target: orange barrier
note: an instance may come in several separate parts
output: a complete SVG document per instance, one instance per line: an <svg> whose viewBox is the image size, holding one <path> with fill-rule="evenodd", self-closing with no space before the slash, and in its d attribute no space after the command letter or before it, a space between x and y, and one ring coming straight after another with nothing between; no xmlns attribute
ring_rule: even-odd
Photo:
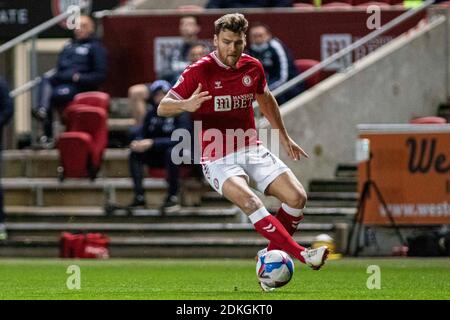
<svg viewBox="0 0 450 320"><path fill-rule="evenodd" d="M390 129L385 125L379 129L364 130L360 132L360 139L369 139L372 158L370 165L372 179L379 188L396 223L402 225L408 224L417 225L450 224L450 125L396 125ZM364 224L385 225L390 224L386 213L374 192L371 192L366 204L364 216ZM367 161L358 164L358 187L359 193L367 177Z"/></svg>

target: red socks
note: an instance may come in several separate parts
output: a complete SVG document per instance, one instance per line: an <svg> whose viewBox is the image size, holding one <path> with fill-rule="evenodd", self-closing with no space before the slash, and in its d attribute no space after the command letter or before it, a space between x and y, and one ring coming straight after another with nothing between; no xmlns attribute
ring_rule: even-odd
<svg viewBox="0 0 450 320"><path fill-rule="evenodd" d="M297 229L297 227L301 220L303 220L303 209L295 209L290 207L283 203L275 217L280 221L287 231L291 236L294 234ZM282 249L273 242L270 242L268 246L268 251L273 250L279 250Z"/></svg>
<svg viewBox="0 0 450 320"><path fill-rule="evenodd" d="M306 249L295 242L292 237L278 219L271 215L264 206L250 215L249 218L258 232L272 243L273 243L287 253L305 263L304 259L300 253Z"/></svg>

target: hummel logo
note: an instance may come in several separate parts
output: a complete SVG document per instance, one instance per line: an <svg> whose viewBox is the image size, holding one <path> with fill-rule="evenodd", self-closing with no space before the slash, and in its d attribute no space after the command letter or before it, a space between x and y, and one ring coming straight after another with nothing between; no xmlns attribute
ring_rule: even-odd
<svg viewBox="0 0 450 320"><path fill-rule="evenodd" d="M276 229L277 228L270 223L268 226L261 228L264 229L266 231L270 233L274 232Z"/></svg>
<svg viewBox="0 0 450 320"><path fill-rule="evenodd" d="M215 89L218 89L223 88L221 82L222 81L215 81Z"/></svg>

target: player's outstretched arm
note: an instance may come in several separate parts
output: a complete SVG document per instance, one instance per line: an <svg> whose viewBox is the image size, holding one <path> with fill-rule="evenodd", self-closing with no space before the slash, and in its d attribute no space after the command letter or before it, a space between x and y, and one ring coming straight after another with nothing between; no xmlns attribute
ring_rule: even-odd
<svg viewBox="0 0 450 320"><path fill-rule="evenodd" d="M280 141L291 159L295 160L299 160L301 156L308 158L308 154L289 137L280 113L278 104L275 99L270 90L266 90L263 94L257 94L256 98L259 105L262 113L267 119L271 125L272 129L278 129L280 132Z"/></svg>
<svg viewBox="0 0 450 320"><path fill-rule="evenodd" d="M163 98L158 107L157 112L158 116L167 117L172 117L177 115L183 112L194 112L201 107L202 103L212 98L208 91L201 91L203 85L199 84L197 88L193 93L189 99L179 100L174 97L170 92Z"/></svg>

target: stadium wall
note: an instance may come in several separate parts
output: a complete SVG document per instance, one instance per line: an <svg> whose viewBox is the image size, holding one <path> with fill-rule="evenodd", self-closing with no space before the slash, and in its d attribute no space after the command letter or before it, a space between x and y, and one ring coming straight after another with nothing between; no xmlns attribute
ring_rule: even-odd
<svg viewBox="0 0 450 320"><path fill-rule="evenodd" d="M288 160L285 154L281 151L281 157L294 171L306 187L311 179L324 178L332 178L338 163L355 162L355 144L357 137L357 124L366 123L406 123L413 117L420 116L435 115L439 104L446 101L448 86L448 39L446 19L443 17L414 31L405 34L359 61L348 72L336 74L322 82L312 89L293 100L282 108L282 114L288 130L293 138L309 153L310 158L295 162Z"/></svg>

